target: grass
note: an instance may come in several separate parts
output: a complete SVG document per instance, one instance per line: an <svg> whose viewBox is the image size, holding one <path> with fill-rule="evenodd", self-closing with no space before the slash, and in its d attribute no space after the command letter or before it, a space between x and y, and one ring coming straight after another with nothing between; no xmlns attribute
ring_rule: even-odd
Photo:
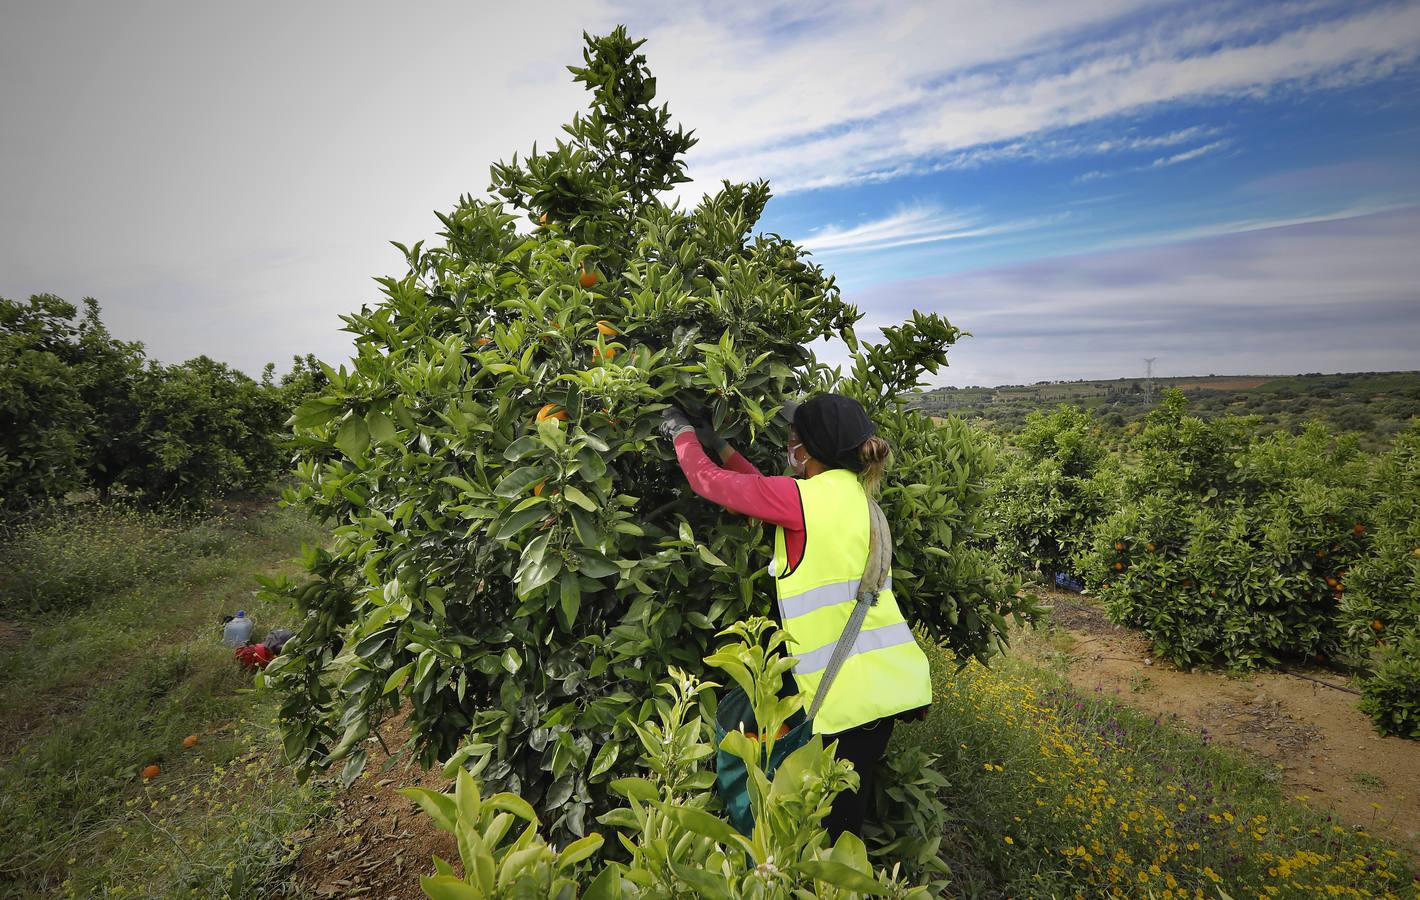
<svg viewBox="0 0 1420 900"><path fill-rule="evenodd" d="M951 815L944 850L956 893L975 897L1130 896L1218 898L1221 890L1234 897L1413 896L1420 883L1396 849L1282 795L1275 773L1208 740L1136 712L1103 694L1081 695L1058 674L1014 658L1001 659L989 669L973 662L959 672L946 653L932 652L936 702L928 722L900 729L902 738L940 755L940 766L951 784L945 803Z"/></svg>
<svg viewBox="0 0 1420 900"><path fill-rule="evenodd" d="M286 836L317 809L319 797L297 786L276 759L272 699L250 691L251 677L237 667L220 639L219 614L245 607L262 629L281 623L285 612L254 599L254 574L290 568L301 543L318 540L323 532L296 512L273 509L182 523L97 507L82 528L69 518L34 526L5 552L27 568L7 584L59 584L37 571L58 554L61 569L86 571L85 579L66 581L96 589L80 602L58 606L76 612L31 618L29 639L0 656L0 896L270 896L293 851ZM161 766L161 775L145 783L138 773L149 764ZM148 554L136 567L124 541ZM197 746L185 751L181 740L194 733ZM69 545L58 539L67 528Z"/></svg>

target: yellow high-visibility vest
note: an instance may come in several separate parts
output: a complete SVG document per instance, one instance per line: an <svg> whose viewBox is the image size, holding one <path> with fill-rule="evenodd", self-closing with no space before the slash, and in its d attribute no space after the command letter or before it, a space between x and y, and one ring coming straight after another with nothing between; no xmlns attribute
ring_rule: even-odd
<svg viewBox="0 0 1420 900"><path fill-rule="evenodd" d="M773 566L781 623L788 636L787 651L799 661L792 671L806 711L812 702L825 669L855 605L857 591L869 554L869 519L867 494L857 475L847 469L833 469L797 482L803 507L806 535L803 557L797 567L790 572L783 528L776 528ZM866 619L849 656L836 677L814 721L813 732L830 735L882 718L928 705L932 699L929 663L897 605L889 577Z"/></svg>

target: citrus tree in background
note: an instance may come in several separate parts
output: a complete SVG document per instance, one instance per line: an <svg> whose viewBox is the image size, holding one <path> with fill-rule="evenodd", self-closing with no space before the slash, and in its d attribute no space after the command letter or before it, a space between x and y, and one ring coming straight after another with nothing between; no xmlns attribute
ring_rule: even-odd
<svg viewBox="0 0 1420 900"><path fill-rule="evenodd" d="M1088 411L1063 403L1050 413L1032 411L1021 431L1011 439L1012 454L1000 474L987 509L996 551L1006 567L1026 571L1038 570L1045 575L1074 572L1074 557L1087 546L1089 532L1098 519L1118 506L1117 459L1101 441L1100 430Z"/></svg>
<svg viewBox="0 0 1420 900"><path fill-rule="evenodd" d="M424 766L443 760L469 767L489 791L517 791L534 805L560 844L589 830L591 816L608 805L607 783L638 756L635 728L654 714L653 689L673 667L698 675L724 627L769 608L766 528L693 497L656 427L669 403L703 417L768 473L781 471L786 425L778 414L787 399L828 387L851 392L867 403L898 455L882 497L898 538L894 587L907 612L964 657L989 655L1002 642L1007 619L1034 609L973 545L993 457L976 434L953 419L940 429L894 400L940 366L959 332L937 315L916 315L869 347L852 332L859 313L842 299L832 279L788 239L753 231L770 194L766 183L725 184L690 210L666 202L667 192L686 179L682 157L694 139L671 124L636 42L619 30L587 41L583 65L570 70L592 97L556 145L493 167L492 200L465 197L445 216L438 245L403 247L408 272L381 280L383 299L345 318L358 352L293 417L298 485L287 497L334 524L332 547L310 553L306 577L267 583L305 613L296 636L264 677L286 695L281 714L286 750L306 770L343 763L347 779L362 771L368 739L381 716L407 705L413 753ZM854 357L847 374L820 365L808 346L824 338L842 339Z"/></svg>
<svg viewBox="0 0 1420 900"><path fill-rule="evenodd" d="M1374 657L1374 669L1364 681L1361 708L1372 717L1379 731L1420 740L1420 419L1397 437L1393 446L1378 463L1374 488L1372 553L1356 562L1346 578L1340 609L1342 629L1351 648Z"/></svg>
<svg viewBox="0 0 1420 900"><path fill-rule="evenodd" d="M1208 421L1188 414L1182 393L1169 390L1133 444L1137 460L1124 477L1125 502L1099 522L1080 561L1088 585L1102 598L1115 621L1143 628L1163 654L1182 667L1214 662L1240 667L1275 665L1285 660L1328 660L1344 645L1337 607L1347 589L1347 571L1369 551L1369 470L1352 437L1335 438L1316 422L1298 436L1279 432L1257 439L1253 419L1226 417Z"/></svg>

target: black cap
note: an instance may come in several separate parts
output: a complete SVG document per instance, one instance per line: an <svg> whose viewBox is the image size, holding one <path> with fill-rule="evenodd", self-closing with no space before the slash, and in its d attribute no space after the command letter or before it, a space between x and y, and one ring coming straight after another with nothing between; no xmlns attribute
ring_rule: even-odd
<svg viewBox="0 0 1420 900"><path fill-rule="evenodd" d="M837 394L828 393L816 395L798 406L793 415L793 426L798 436L811 456L830 467L860 471L859 447L876 433L876 428L861 404L852 398Z"/></svg>

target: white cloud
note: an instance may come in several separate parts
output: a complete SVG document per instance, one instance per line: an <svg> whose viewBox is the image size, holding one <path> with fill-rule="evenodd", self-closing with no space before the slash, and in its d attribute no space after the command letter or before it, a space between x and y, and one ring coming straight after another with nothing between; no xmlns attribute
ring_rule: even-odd
<svg viewBox="0 0 1420 900"><path fill-rule="evenodd" d="M850 227L827 226L800 240L800 245L816 254L876 251L900 247L982 237L1033 228L1061 220L1059 216L988 224L967 213L944 211L932 206L903 207L883 218Z"/></svg>
<svg viewBox="0 0 1420 900"><path fill-rule="evenodd" d="M1226 140L1220 140L1165 157L1157 158L1150 164L1150 168L1163 168L1192 160L1216 151L1228 146L1230 142Z"/></svg>
<svg viewBox="0 0 1420 900"><path fill-rule="evenodd" d="M705 142L692 154L692 173L702 185L726 178L769 177L780 193L884 178L1002 156L1103 154L1159 146L1188 132L1093 142L1050 141L1052 132L1153 110L1164 104L1265 96L1281 90L1363 84L1415 63L1420 51L1420 4L1162 7L1148 10L1149 26L1121 28L1109 39L1080 39L1155 3L1119 0L1111 3L994 3L836 6L820 20L803 20L788 30L755 28L755 13L692 10L654 29L646 50L678 117L699 128Z"/></svg>
<svg viewBox="0 0 1420 900"><path fill-rule="evenodd" d="M1263 374L1420 368L1419 256L1413 251L1420 233L1420 206L1380 213L1320 217L1300 222L1254 222L1250 230L1159 245L1085 254L880 285L848 295L877 324L901 321L913 309L939 312L974 336L959 343L941 383L966 384L1027 383L1044 378L1119 377L1141 370L1140 357L1159 356L1159 374Z"/></svg>

